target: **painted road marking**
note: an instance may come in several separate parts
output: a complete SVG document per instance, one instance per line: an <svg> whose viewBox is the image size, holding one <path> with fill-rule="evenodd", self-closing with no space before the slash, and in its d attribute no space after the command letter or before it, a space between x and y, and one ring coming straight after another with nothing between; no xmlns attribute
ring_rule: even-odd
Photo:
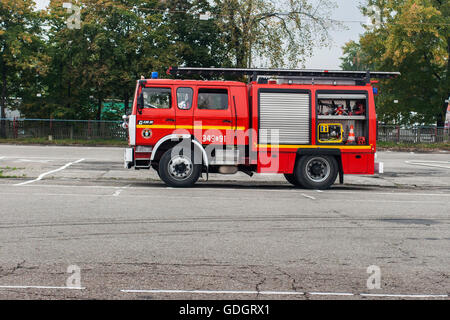
<svg viewBox="0 0 450 320"><path fill-rule="evenodd" d="M413 161L405 161L405 163L412 165L422 166L431 167L441 168L450 169L450 161L426 161L417 160Z"/></svg>
<svg viewBox="0 0 450 320"><path fill-rule="evenodd" d="M119 190L115 191L115 193L111 196L118 197L123 190Z"/></svg>
<svg viewBox="0 0 450 320"><path fill-rule="evenodd" d="M443 196L450 197L450 193L417 193L395 192L381 192L365 191L363 190L359 191L351 190L347 191L329 190L325 191L321 190L314 190L318 192L330 194L349 194L353 195L356 194L385 195L399 196L397 195L406 196ZM53 187L58 188L62 187L69 188L96 188L115 189L124 188L119 186L112 186L90 185L66 185L34 184L27 187L46 187L50 188ZM238 188L237 189L246 191L257 192L282 192L295 193L300 191L298 190L294 190L264 189L258 189L256 185L255 189L244 189ZM181 190L178 188L160 187L133 187L131 186L127 189L138 190L149 190L153 189L162 190ZM201 191L212 191L216 190L225 191L235 192L236 188L192 188L197 193ZM0 186L6 186L10 187L12 184L0 184Z"/></svg>
<svg viewBox="0 0 450 320"><path fill-rule="evenodd" d="M84 290L87 288L83 287L68 287L46 286L0 286L0 289L49 289L68 290Z"/></svg>
<svg viewBox="0 0 450 320"><path fill-rule="evenodd" d="M69 163L60 168L41 174L37 179L21 183L17 184L14 185L16 186L20 186L32 183L38 181L42 180L45 176L61 171L65 169L74 164L80 163L81 162L85 160L86 159L81 159L74 162Z"/></svg>
<svg viewBox="0 0 450 320"><path fill-rule="evenodd" d="M291 291L293 292L273 291L238 291L216 290L120 290L121 292L128 293L156 293L179 294L235 294L245 294L268 295L305 295L305 292L297 292Z"/></svg>
<svg viewBox="0 0 450 320"><path fill-rule="evenodd" d="M325 296L355 296L355 294L349 293L340 293L322 292L310 292L306 294L310 295Z"/></svg>
<svg viewBox="0 0 450 320"><path fill-rule="evenodd" d="M366 297L386 297L405 298L448 298L449 296L450 295L444 294L438 295L418 294L372 294L362 293L359 295Z"/></svg>
<svg viewBox="0 0 450 320"><path fill-rule="evenodd" d="M37 160L25 159L21 159L14 161L17 162L23 162L40 163L46 163L54 161L55 160L39 160L35 159Z"/></svg>
<svg viewBox="0 0 450 320"><path fill-rule="evenodd" d="M316 198L312 196L310 196L306 194L302 193L301 195L304 197L308 198L309 199L316 200Z"/></svg>
<svg viewBox="0 0 450 320"><path fill-rule="evenodd" d="M431 196L442 197L450 197L450 193L422 193L390 192L381 192L365 191L363 190L359 191L351 190L347 191L329 190L325 191L321 190L315 190L316 192L320 192L326 194L349 194L353 195L358 194L383 195L398 196L422 196L427 197ZM125 187L117 186L91 185L64 185L36 184L31 185L25 185L23 186L41 188L41 187L48 188L89 188L100 189L98 188L107 189L120 189ZM243 189L237 188L240 190L255 192L275 192L298 193L300 190L290 190L268 189ZM166 187L133 187L131 186L126 189L137 190L150 190L154 189L161 190L181 190L175 187L171 189ZM195 192L198 193L202 191L218 191L216 190L235 192L237 189L229 188L194 188ZM13 185L5 183L7 184L0 184L0 187L5 186L9 188Z"/></svg>
<svg viewBox="0 0 450 320"><path fill-rule="evenodd" d="M116 197L122 193L116 194L117 190L114 194L96 194L74 193L43 193L41 192L27 193L27 195L34 196L54 196L59 197L63 196L84 197ZM121 197L136 198L163 199L200 199L205 200L209 196L182 196L176 195L172 196L168 195L132 194L125 195ZM448 202L444 200L442 201L435 200L433 201L397 200L381 200L385 203L404 203L408 204L419 203L427 203L435 205ZM369 203L380 203L380 199L353 199L342 198L338 199L322 199L329 202L336 202L341 203L346 200L354 202ZM19 192L2 192L2 195L12 195L23 196L23 194ZM232 197L215 197L210 200L228 200L233 199ZM287 198L271 198L270 201L286 201ZM255 200L254 198L250 197L240 197L239 200Z"/></svg>
<svg viewBox="0 0 450 320"><path fill-rule="evenodd" d="M73 158L74 157L69 158L53 157L47 157L29 156L23 156L25 155L19 156L12 156L10 155L7 157L4 158L15 159L41 159L48 160L46 159L57 160L72 160Z"/></svg>
<svg viewBox="0 0 450 320"><path fill-rule="evenodd" d="M450 296L446 294L436 294L432 295L424 294L376 294L358 293L332 292L307 292L285 291L244 291L246 290L238 291L216 290L131 290L120 290L121 292L126 293L151 293L156 294L160 293L165 294L221 294L225 295L229 294L232 295L236 294L273 295L285 296L288 295L297 295L304 296L308 295L317 296L350 296L373 297L383 297L406 298L447 298Z"/></svg>
<svg viewBox="0 0 450 320"><path fill-rule="evenodd" d="M0 160L7 158L3 156L4 157L0 157Z"/></svg>
<svg viewBox="0 0 450 320"><path fill-rule="evenodd" d="M122 192L126 189L130 187L132 185L129 185L122 187L118 190L117 189L113 195L114 197L118 197L121 193Z"/></svg>

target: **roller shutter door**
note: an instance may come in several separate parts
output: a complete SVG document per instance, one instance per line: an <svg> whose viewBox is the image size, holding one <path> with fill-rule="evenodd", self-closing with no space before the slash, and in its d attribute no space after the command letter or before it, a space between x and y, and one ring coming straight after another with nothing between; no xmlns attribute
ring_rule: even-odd
<svg viewBox="0 0 450 320"><path fill-rule="evenodd" d="M292 92L284 91L286 92L259 92L259 102L260 100L259 113L260 118L259 127L259 144L266 144L276 143L285 144L310 144L310 94L292 90ZM277 129L279 132L279 142L273 135Z"/></svg>

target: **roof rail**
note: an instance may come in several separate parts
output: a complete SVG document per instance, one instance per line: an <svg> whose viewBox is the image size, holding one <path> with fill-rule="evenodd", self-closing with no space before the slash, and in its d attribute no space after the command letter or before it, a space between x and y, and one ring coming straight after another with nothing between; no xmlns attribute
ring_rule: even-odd
<svg viewBox="0 0 450 320"><path fill-rule="evenodd" d="M400 72L383 72L361 71L326 70L308 69L266 69L262 68L258 69L244 68L212 68L190 67L171 67L167 70L167 74L175 76L192 75L215 76L221 75L250 76L252 81L257 81L258 76L279 76L292 77L315 78L337 78L342 79L342 78L361 81L362 80L369 83L371 79L390 79L395 78L400 75Z"/></svg>

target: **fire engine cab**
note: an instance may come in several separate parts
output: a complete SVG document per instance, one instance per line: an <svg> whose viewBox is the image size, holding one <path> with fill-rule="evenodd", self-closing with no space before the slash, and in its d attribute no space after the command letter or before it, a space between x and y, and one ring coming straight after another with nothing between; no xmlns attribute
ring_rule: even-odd
<svg viewBox="0 0 450 320"><path fill-rule="evenodd" d="M208 173L234 174L240 171L251 176L255 173L282 173L288 182L298 187L313 189L327 189L338 179L343 184L344 174L357 174L372 175L382 170L382 165L375 163L377 124L374 99L377 89L371 79L384 79L398 77L398 72L376 72L308 70L202 68L174 67L166 72L178 79L159 79L156 73L152 73L152 78L138 81L131 115L124 117L124 126L128 129L129 147L125 151L125 168L146 169L153 168L167 185L174 187L189 187L194 185L201 176L208 178ZM189 80L185 79L193 76L203 78L236 76L241 78L248 77L250 82Z"/></svg>

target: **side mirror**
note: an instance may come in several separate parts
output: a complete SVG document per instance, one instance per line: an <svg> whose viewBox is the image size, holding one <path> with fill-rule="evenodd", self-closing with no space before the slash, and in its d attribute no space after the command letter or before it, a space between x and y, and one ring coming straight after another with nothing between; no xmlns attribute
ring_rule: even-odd
<svg viewBox="0 0 450 320"><path fill-rule="evenodd" d="M144 107L144 98L143 93L141 93L138 98L137 103L137 108L140 113L141 111Z"/></svg>

